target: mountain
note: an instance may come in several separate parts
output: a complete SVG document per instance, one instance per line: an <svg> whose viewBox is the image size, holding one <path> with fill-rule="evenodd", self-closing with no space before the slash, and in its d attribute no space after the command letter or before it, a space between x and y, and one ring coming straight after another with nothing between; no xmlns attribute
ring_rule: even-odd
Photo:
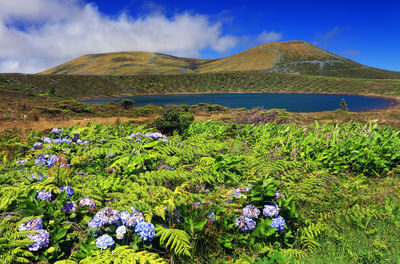
<svg viewBox="0 0 400 264"><path fill-rule="evenodd" d="M245 71L258 71L282 73L294 73L306 75L314 75L344 77L386 79L400 79L400 72L396 72L369 67L340 56L303 41L287 41L263 44L224 58L210 60L178 57L159 53L143 52L138 51L128 52L119 52L85 55L40 73L41 74L66 74L101 75L125 75L148 74L178 74Z"/></svg>

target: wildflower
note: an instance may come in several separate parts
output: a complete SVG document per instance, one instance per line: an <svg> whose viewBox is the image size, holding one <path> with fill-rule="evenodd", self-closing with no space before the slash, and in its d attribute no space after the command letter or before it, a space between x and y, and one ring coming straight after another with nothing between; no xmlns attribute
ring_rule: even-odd
<svg viewBox="0 0 400 264"><path fill-rule="evenodd" d="M207 215L207 219L213 223L215 222L215 213L211 212Z"/></svg>
<svg viewBox="0 0 400 264"><path fill-rule="evenodd" d="M135 232L136 232L138 236L140 236L142 240L147 241L147 240L150 241L155 237L155 233L154 226L152 223L144 222L145 221L138 223L135 228Z"/></svg>
<svg viewBox="0 0 400 264"><path fill-rule="evenodd" d="M41 218L40 217L36 217L36 218L30 220L20 225L19 228L20 231L34 230L38 230L43 229L43 222Z"/></svg>
<svg viewBox="0 0 400 264"><path fill-rule="evenodd" d="M89 208L93 208L92 209L96 207L96 205L95 201L91 200L93 199L87 198L82 198L79 203L80 206L89 206Z"/></svg>
<svg viewBox="0 0 400 264"><path fill-rule="evenodd" d="M19 160L15 162L15 165L23 165L29 161L26 159L22 159L24 160Z"/></svg>
<svg viewBox="0 0 400 264"><path fill-rule="evenodd" d="M143 135L147 138L152 138L154 140L168 141L166 136L158 132L150 132Z"/></svg>
<svg viewBox="0 0 400 264"><path fill-rule="evenodd" d="M51 144L52 142L51 138L47 137L42 137L43 142L47 144Z"/></svg>
<svg viewBox="0 0 400 264"><path fill-rule="evenodd" d="M279 201L278 200L281 196L284 200L285 198L285 197L280 190L277 190L275 194L275 199L274 197L275 201Z"/></svg>
<svg viewBox="0 0 400 264"><path fill-rule="evenodd" d="M249 204L251 205L248 205L244 208L242 210L242 215L250 218L258 218L259 214L260 214L260 210L253 205Z"/></svg>
<svg viewBox="0 0 400 264"><path fill-rule="evenodd" d="M46 192L48 191L41 191L37 190L37 193L35 197L36 199L38 198L42 200L46 200L51 201L51 193L50 191Z"/></svg>
<svg viewBox="0 0 400 264"><path fill-rule="evenodd" d="M34 242L28 247L29 251L37 251L42 248L48 246L50 241L48 231L47 231L43 229L39 229L35 234L29 235L28 234L28 238L32 239Z"/></svg>
<svg viewBox="0 0 400 264"><path fill-rule="evenodd" d="M35 150L40 149L44 148L43 147L43 144L39 142L35 142L37 143L34 143L33 147Z"/></svg>
<svg viewBox="0 0 400 264"><path fill-rule="evenodd" d="M264 205L263 213L265 217L266 216L271 218L275 218L278 217L278 216L280 209L276 204L271 203L271 204Z"/></svg>
<svg viewBox="0 0 400 264"><path fill-rule="evenodd" d="M76 203L72 201L73 202L66 202L64 205L63 209L66 213L75 212L77 207L77 204Z"/></svg>
<svg viewBox="0 0 400 264"><path fill-rule="evenodd" d="M64 129L53 128L51 132L54 134L57 134L62 132L63 130Z"/></svg>
<svg viewBox="0 0 400 264"><path fill-rule="evenodd" d="M72 188L68 186L65 186L60 188L60 192L66 192L67 195L66 196L67 198L71 198L69 197L73 196L74 192L73 188Z"/></svg>
<svg viewBox="0 0 400 264"><path fill-rule="evenodd" d="M273 219L270 225L272 227L276 228L276 231L283 231L285 227L285 220L281 217L280 216L278 217Z"/></svg>
<svg viewBox="0 0 400 264"><path fill-rule="evenodd" d="M119 226L116 230L116 238L119 239L123 239L123 238L127 231L127 228L123 225L121 226Z"/></svg>
<svg viewBox="0 0 400 264"><path fill-rule="evenodd" d="M100 249L104 250L114 245L114 241L111 236L105 234L96 239L96 246Z"/></svg>
<svg viewBox="0 0 400 264"><path fill-rule="evenodd" d="M242 232L250 231L254 229L256 226L256 222L252 219L248 217L242 215L242 216L236 218L236 220L235 227L239 227Z"/></svg>

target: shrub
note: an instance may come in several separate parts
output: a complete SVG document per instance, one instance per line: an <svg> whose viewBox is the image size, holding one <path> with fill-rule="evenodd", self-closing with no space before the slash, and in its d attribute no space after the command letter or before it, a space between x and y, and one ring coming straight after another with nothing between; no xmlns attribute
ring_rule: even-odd
<svg viewBox="0 0 400 264"><path fill-rule="evenodd" d="M135 103L135 101L128 99L123 99L120 103L120 104L123 108L128 109L132 107Z"/></svg>
<svg viewBox="0 0 400 264"><path fill-rule="evenodd" d="M176 131L180 134L182 135L184 131L188 128L193 121L195 117L191 114L183 114L171 108L166 108L163 113L163 116L158 118L154 123L155 127L159 130L164 134L168 135L172 135L174 131Z"/></svg>

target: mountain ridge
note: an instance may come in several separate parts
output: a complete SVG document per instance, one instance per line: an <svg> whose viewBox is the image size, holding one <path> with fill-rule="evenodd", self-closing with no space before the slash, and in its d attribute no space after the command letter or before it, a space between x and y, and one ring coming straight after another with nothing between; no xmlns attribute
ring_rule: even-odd
<svg viewBox="0 0 400 264"><path fill-rule="evenodd" d="M223 58L213 59L184 58L161 53L138 51L130 51L90 54L84 55L47 70L38 74L71 74L94 75L109 75L176 74L226 72L257 71L281 73L292 73L306 75L314 75L357 78L388 79L400 79L400 73L366 66L318 47L305 41L295 40L294 41L276 42L263 44Z"/></svg>

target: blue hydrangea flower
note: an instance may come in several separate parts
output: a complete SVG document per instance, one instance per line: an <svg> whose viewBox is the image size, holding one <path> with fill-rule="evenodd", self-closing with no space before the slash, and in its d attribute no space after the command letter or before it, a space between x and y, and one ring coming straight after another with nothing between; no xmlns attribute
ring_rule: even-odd
<svg viewBox="0 0 400 264"><path fill-rule="evenodd" d="M68 186L65 186L60 188L60 192L66 192L67 195L65 196L69 198L72 196L73 196L74 192L74 189Z"/></svg>
<svg viewBox="0 0 400 264"><path fill-rule="evenodd" d="M37 190L36 189L37 193L35 197L37 199L46 200L51 201L51 192L49 191L41 191Z"/></svg>
<svg viewBox="0 0 400 264"><path fill-rule="evenodd" d="M214 212L210 212L207 216L207 219L213 223L215 222L215 213Z"/></svg>
<svg viewBox="0 0 400 264"><path fill-rule="evenodd" d="M80 135L78 132L74 134L73 141L75 142L79 139L79 135Z"/></svg>
<svg viewBox="0 0 400 264"><path fill-rule="evenodd" d="M135 232L136 232L138 236L140 236L142 240L147 241L147 240L150 241L155 237L155 233L154 226L152 223L145 222L141 222L137 224L135 228Z"/></svg>
<svg viewBox="0 0 400 264"><path fill-rule="evenodd" d="M100 249L104 250L114 245L114 241L111 236L105 234L97 238L96 242L96 246Z"/></svg>
<svg viewBox="0 0 400 264"><path fill-rule="evenodd" d="M48 246L50 241L50 237L48 231L47 231L43 229L39 229L35 234L29 235L28 234L28 238L32 239L34 242L28 247L29 251L37 251L40 249Z"/></svg>
<svg viewBox="0 0 400 264"><path fill-rule="evenodd" d="M251 205L248 205L244 208L242 210L242 215L247 217L254 218L258 218L259 214L260 214L260 210L256 207L255 206L250 204Z"/></svg>
<svg viewBox="0 0 400 264"><path fill-rule="evenodd" d="M170 166L165 169L169 170L174 170L174 167Z"/></svg>
<svg viewBox="0 0 400 264"><path fill-rule="evenodd" d="M101 227L107 224L111 225L117 223L120 219L120 215L118 211L111 208L104 208L97 212L96 214L93 218L93 219L89 221L88 225L89 229L94 228Z"/></svg>
<svg viewBox="0 0 400 264"><path fill-rule="evenodd" d="M126 234L127 230L126 226L122 225L123 226L119 226L116 230L116 238L119 239L123 239L124 235Z"/></svg>
<svg viewBox="0 0 400 264"><path fill-rule="evenodd" d="M62 139L60 143L63 143L70 144L74 141L73 140L68 138L63 138L65 139Z"/></svg>
<svg viewBox="0 0 400 264"><path fill-rule="evenodd" d="M264 205L263 213L265 217L266 216L271 218L275 218L278 217L278 216L280 209L278 206L278 205L272 203L270 204Z"/></svg>
<svg viewBox="0 0 400 264"><path fill-rule="evenodd" d="M276 231L283 231L285 227L285 220L281 217L280 216L278 217L273 219L270 226L276 228Z"/></svg>
<svg viewBox="0 0 400 264"><path fill-rule="evenodd" d="M145 134L145 137L150 138L152 138L154 140L158 140L167 141L167 137L164 135L158 132L150 132Z"/></svg>
<svg viewBox="0 0 400 264"><path fill-rule="evenodd" d="M131 214L130 215L127 211L123 211L121 214L121 219L123 224L129 227L134 227L139 223L144 221L144 217L142 213L140 211L133 209L132 208L133 213Z"/></svg>
<svg viewBox="0 0 400 264"><path fill-rule="evenodd" d="M242 215L242 216L236 218L236 220L235 227L239 227L242 232L245 232L253 230L256 226L256 222L252 219L248 217Z"/></svg>
<svg viewBox="0 0 400 264"><path fill-rule="evenodd" d="M26 159L22 159L24 160L19 160L15 162L15 165L23 165L29 161Z"/></svg>
<svg viewBox="0 0 400 264"><path fill-rule="evenodd" d="M39 142L35 142L37 143L34 143L33 148L37 150L38 149L42 149L43 148L43 144Z"/></svg>
<svg viewBox="0 0 400 264"><path fill-rule="evenodd" d="M40 217L36 217L20 225L19 228L20 231L34 230L38 230L43 229L43 222L41 218Z"/></svg>
<svg viewBox="0 0 400 264"><path fill-rule="evenodd" d="M238 187L240 188L236 188L234 191L234 196L239 199L241 196L242 195L241 192L245 192L249 191L249 187L244 188L242 187Z"/></svg>
<svg viewBox="0 0 400 264"><path fill-rule="evenodd" d="M41 181L43 179L43 175L42 175L39 173L33 174L35 173L30 173L28 174L32 177L27 176L28 179L34 181Z"/></svg>
<svg viewBox="0 0 400 264"><path fill-rule="evenodd" d="M54 134L57 134L62 132L63 130L64 129L53 128L51 132Z"/></svg>
<svg viewBox="0 0 400 264"><path fill-rule="evenodd" d="M82 198L79 203L80 206L89 206L89 208L93 208L92 209L96 207L96 205L95 201L91 200L93 199L87 198Z"/></svg>
<svg viewBox="0 0 400 264"><path fill-rule="evenodd" d="M76 203L72 201L73 202L66 202L63 207L63 209L66 213L75 212L77 207L77 204Z"/></svg>
<svg viewBox="0 0 400 264"><path fill-rule="evenodd" d="M47 137L42 137L43 142L47 144L51 144L52 142L51 138Z"/></svg>

